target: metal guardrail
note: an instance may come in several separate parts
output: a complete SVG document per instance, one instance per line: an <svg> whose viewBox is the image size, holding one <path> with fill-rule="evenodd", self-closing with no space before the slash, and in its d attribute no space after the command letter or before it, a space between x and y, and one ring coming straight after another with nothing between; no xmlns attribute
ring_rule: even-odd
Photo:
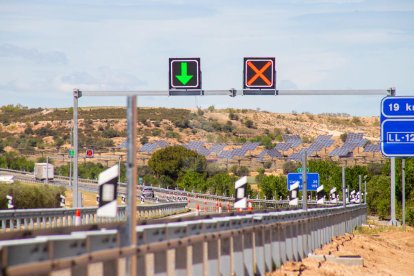
<svg viewBox="0 0 414 276"><path fill-rule="evenodd" d="M171 199L176 201L185 198L183 197L188 197L211 201L234 202L234 197L230 197L215 195L192 192L181 190L175 190L152 186L154 192L164 194L158 198L168 201ZM274 206L272 207L281 206L287 206L290 202L287 200L281 200L265 199L251 198L248 200L252 202L255 209L260 208L258 209ZM89 191L96 192L98 186L96 180L87 179L83 179L79 178L79 182L83 187L85 189ZM14 173L23 174L27 172L25 172L7 169L0 168L0 171L8 171ZM65 180L69 181L69 177L55 175L55 179ZM44 181L34 180L27 180L30 182L36 183L40 183L44 184ZM317 206L316 201L308 200L309 205ZM327 201L326 205L331 206L336 206L341 205L340 203L336 204L332 204ZM50 182L47 184L56 185L62 185L59 183ZM118 183L122 187L126 187L126 183ZM138 184L138 188L141 190L143 186ZM123 192L119 192L119 194L124 194Z"/></svg>
<svg viewBox="0 0 414 276"><path fill-rule="evenodd" d="M7 210L0 210L0 214L1 232L11 231L26 230L44 229L68 226L75 226L76 208L51 208L49 209L29 209ZM174 203L164 203L153 205L141 205L137 206L137 210L140 219L144 219L161 217L184 211L186 210L187 202L178 202ZM126 220L125 206L118 206L118 215L114 218L104 218L96 216L97 207L86 207L80 208L81 224L93 224L105 222L118 222Z"/></svg>
<svg viewBox="0 0 414 276"><path fill-rule="evenodd" d="M315 249L331 241L332 237L350 232L366 220L366 205L354 205L354 206L278 212L200 220L137 226L136 230L138 237L137 245L130 247L120 247L122 235L116 230L73 232L69 235L47 236L18 240L4 241L0 242L0 267L5 275L30 275L66 269L71 270L72 275L85 275L94 268L88 266L101 262L103 275L116 275L122 259L126 257L138 258L137 275L175 275L214 275L262 275L273 270L288 261L299 261Z"/></svg>

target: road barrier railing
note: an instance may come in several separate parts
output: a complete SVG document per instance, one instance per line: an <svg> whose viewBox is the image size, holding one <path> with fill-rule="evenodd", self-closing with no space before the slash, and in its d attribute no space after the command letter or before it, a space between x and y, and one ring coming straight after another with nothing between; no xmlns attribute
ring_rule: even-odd
<svg viewBox="0 0 414 276"><path fill-rule="evenodd" d="M299 261L314 250L331 241L332 237L351 232L366 221L366 204L352 206L290 211L262 213L168 223L141 225L137 226L137 245L130 247L120 247L122 235L116 230L73 232L69 235L39 237L21 240L0 241L1 266L2 272L7 275L31 275L39 273L45 274L54 271L65 269L70 269L73 275L87 275L89 266L98 263L102 264L103 275L117 275L119 266L125 257L135 256L138 262L137 275L214 275L262 275L273 270L288 261Z"/></svg>
<svg viewBox="0 0 414 276"><path fill-rule="evenodd" d="M28 209L6 210L1 210L0 214L1 232L24 230L44 229L69 226L74 226L75 224L76 208L50 208L46 209ZM145 219L162 217L181 212L186 211L187 202L175 202L171 203L165 203L150 205L137 205L138 218ZM104 218L96 216L97 207L86 207L80 208L81 224L93 224L105 222L117 222L125 220L125 206L119 206L116 218Z"/></svg>
<svg viewBox="0 0 414 276"><path fill-rule="evenodd" d="M206 194L182 190L164 188L153 186L153 190L157 193L158 198L165 201L174 201L181 200L185 198L192 198L212 202L219 201L225 203L229 202L234 203L234 197ZM287 200L263 199L252 198L248 199L253 203L253 209L265 209L271 207L284 206L288 206L289 201ZM97 180L79 178L79 185L85 190L92 192L97 192L98 187ZM64 183L51 181L47 184L63 186L69 186L69 177L55 175L55 180L58 180L68 182L67 184L62 184ZM34 176L29 172L0 168L0 171L9 172L13 174ZM44 184L46 182L33 179L29 180L25 178L24 181L35 183L40 183ZM126 183L118 183L122 188L126 187ZM312 205L318 205L313 201L307 201ZM143 185L138 185L138 189L142 190ZM120 190L119 194L124 194L123 190ZM331 205L328 202L327 205Z"/></svg>

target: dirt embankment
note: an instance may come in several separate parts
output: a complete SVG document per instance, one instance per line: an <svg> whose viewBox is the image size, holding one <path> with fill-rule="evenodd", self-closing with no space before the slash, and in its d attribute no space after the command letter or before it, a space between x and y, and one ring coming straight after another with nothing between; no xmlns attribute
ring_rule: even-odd
<svg viewBox="0 0 414 276"><path fill-rule="evenodd" d="M364 262L364 266L349 266L326 261L319 261L308 257L301 262L290 262L285 264L278 270L268 275L408 275L414 275L414 228L410 227L404 228L388 227L373 225L368 225L357 231L353 234L349 234L334 239L333 242L314 252L314 254L320 255L349 256L361 256Z"/></svg>

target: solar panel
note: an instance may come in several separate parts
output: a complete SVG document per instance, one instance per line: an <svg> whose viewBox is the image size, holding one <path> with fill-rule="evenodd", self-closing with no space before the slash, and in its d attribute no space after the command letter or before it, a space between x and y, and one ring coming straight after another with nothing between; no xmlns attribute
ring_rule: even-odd
<svg viewBox="0 0 414 276"><path fill-rule="evenodd" d="M291 147L291 145L287 143L279 143L273 148L280 151L286 151L290 149Z"/></svg>
<svg viewBox="0 0 414 276"><path fill-rule="evenodd" d="M351 154L356 147L354 144L344 144L343 146L335 149L329 153L329 157L330 156L347 157L348 156Z"/></svg>
<svg viewBox="0 0 414 276"><path fill-rule="evenodd" d="M252 143L246 143L242 145L242 149L244 149L248 151L253 150L254 150L258 147L260 143L258 142L254 142Z"/></svg>
<svg viewBox="0 0 414 276"><path fill-rule="evenodd" d="M288 159L298 161L302 161L303 155L305 151L306 153L308 149L306 148L304 148L299 151L290 155L288 158Z"/></svg>
<svg viewBox="0 0 414 276"><path fill-rule="evenodd" d="M291 147L295 148L302 144L302 141L299 135L293 135L285 134L282 136L284 141L285 142L291 145Z"/></svg>
<svg viewBox="0 0 414 276"><path fill-rule="evenodd" d="M317 142L323 142L329 140L331 140L332 135L318 135L320 136L316 137L314 141Z"/></svg>
<svg viewBox="0 0 414 276"><path fill-rule="evenodd" d="M379 152L381 151L380 146L379 144L369 144L365 146L364 151L365 152Z"/></svg>
<svg viewBox="0 0 414 276"><path fill-rule="evenodd" d="M127 141L122 142L120 145L119 144L117 148L123 149L127 148Z"/></svg>
<svg viewBox="0 0 414 276"><path fill-rule="evenodd" d="M271 149L269 150L268 151L268 155L275 158L281 158L284 156L276 149Z"/></svg>
<svg viewBox="0 0 414 276"><path fill-rule="evenodd" d="M204 142L200 141L191 141L187 144L183 146L185 147L192 150L198 149L202 147L204 147Z"/></svg>
<svg viewBox="0 0 414 276"><path fill-rule="evenodd" d="M150 152L150 151L154 146L155 145L151 143L147 143L143 145L140 149L141 152Z"/></svg>
<svg viewBox="0 0 414 276"><path fill-rule="evenodd" d="M222 151L224 150L222 149L224 149L226 145L224 144L213 144L211 148L209 149L210 151L210 153L218 153Z"/></svg>
<svg viewBox="0 0 414 276"><path fill-rule="evenodd" d="M257 158L258 161L263 161L264 157L267 155L273 158L282 158L283 156L278 150L274 149L266 149L259 153L259 154Z"/></svg>
<svg viewBox="0 0 414 276"><path fill-rule="evenodd" d="M238 149L234 149L233 152L233 157L242 157L246 154L248 150L241 148L236 148Z"/></svg>
<svg viewBox="0 0 414 276"><path fill-rule="evenodd" d="M204 156L208 156L210 153L211 152L207 149L203 147L199 147L201 148L197 148L196 151L197 153Z"/></svg>
<svg viewBox="0 0 414 276"><path fill-rule="evenodd" d="M159 141L154 141L154 145L155 143L158 147L163 148L167 147L169 145L168 142L161 140L157 140Z"/></svg>
<svg viewBox="0 0 414 276"><path fill-rule="evenodd" d="M363 139L363 133L348 133L347 136L345 143L349 143L350 142L352 143L354 141L358 141Z"/></svg>
<svg viewBox="0 0 414 276"><path fill-rule="evenodd" d="M226 150L228 151L223 151L218 154L218 158L226 159L230 159L233 158L233 151L231 150Z"/></svg>

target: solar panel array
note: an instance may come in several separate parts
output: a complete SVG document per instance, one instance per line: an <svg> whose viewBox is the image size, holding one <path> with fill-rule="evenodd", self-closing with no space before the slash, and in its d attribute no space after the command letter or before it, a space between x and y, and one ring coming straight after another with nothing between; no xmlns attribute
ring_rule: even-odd
<svg viewBox="0 0 414 276"><path fill-rule="evenodd" d="M282 136L284 141L285 142L291 145L292 148L295 148L302 144L302 141L299 135L294 135L286 134Z"/></svg>
<svg viewBox="0 0 414 276"><path fill-rule="evenodd" d="M272 158L283 158L283 156L278 150L274 149L265 149L258 155L257 160L259 161L263 161L265 156L268 156Z"/></svg>
<svg viewBox="0 0 414 276"><path fill-rule="evenodd" d="M305 148L297 152L292 154L288 157L288 159L300 162L301 161L302 161L303 156L304 152L307 152L307 149Z"/></svg>
<svg viewBox="0 0 414 276"><path fill-rule="evenodd" d="M218 158L225 159L232 159L234 157L233 152L233 150L225 150L223 151L218 154Z"/></svg>
<svg viewBox="0 0 414 276"><path fill-rule="evenodd" d="M252 142L254 143L247 142L249 143L246 143L242 145L242 149L246 150L247 151L255 150L260 144L259 142Z"/></svg>
<svg viewBox="0 0 414 276"><path fill-rule="evenodd" d="M187 149L194 150L195 150L204 146L204 142L200 141L191 141L185 145L183 146L186 147Z"/></svg>
<svg viewBox="0 0 414 276"><path fill-rule="evenodd" d="M368 141L367 140L363 138L363 133L348 133L347 136L345 143L340 147L335 149L331 152L330 151L329 156L347 157L351 156L353 151L357 148L359 147L363 147Z"/></svg>
<svg viewBox="0 0 414 276"><path fill-rule="evenodd" d="M209 148L211 154L212 153L219 153L223 151L226 146L226 144L214 144Z"/></svg>
<svg viewBox="0 0 414 276"><path fill-rule="evenodd" d="M169 145L168 142L161 140L157 141L152 142L154 143L148 143L143 145L140 149L141 152L145 152L150 153L154 152L156 149L163 148L167 147Z"/></svg>
<svg viewBox="0 0 414 276"><path fill-rule="evenodd" d="M290 149L291 147L291 145L287 143L279 143L273 148L279 151L286 151Z"/></svg>
<svg viewBox="0 0 414 276"><path fill-rule="evenodd" d="M318 152L325 148L329 147L330 146L335 142L333 141L335 140L331 139L332 135L321 135L317 137L316 137L313 143L308 147L307 152L307 153L309 156L316 152Z"/></svg>
<svg viewBox="0 0 414 276"><path fill-rule="evenodd" d="M379 152L381 151L380 144L369 144L365 146L364 151L365 152Z"/></svg>
<svg viewBox="0 0 414 276"><path fill-rule="evenodd" d="M319 135L319 136L315 138L314 143L322 144L324 147L328 147L332 145L334 142L335 141L331 139L332 137L332 135Z"/></svg>

